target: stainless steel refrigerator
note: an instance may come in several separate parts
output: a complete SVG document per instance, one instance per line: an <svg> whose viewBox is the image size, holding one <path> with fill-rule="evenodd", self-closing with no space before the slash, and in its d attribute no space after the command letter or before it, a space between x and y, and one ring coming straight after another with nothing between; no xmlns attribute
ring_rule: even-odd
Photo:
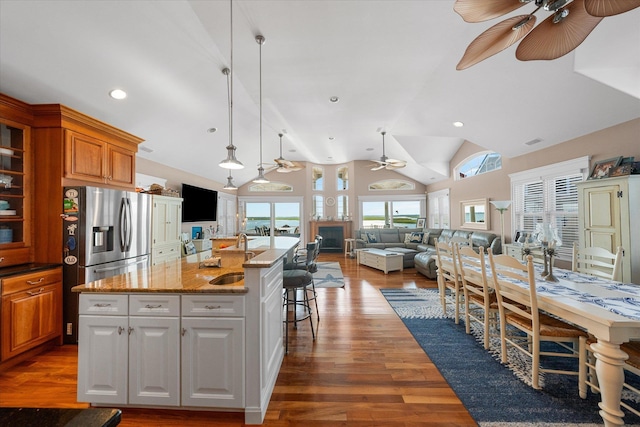
<svg viewBox="0 0 640 427"><path fill-rule="evenodd" d="M63 205L63 252L63 314L65 343L77 343L78 311L78 294L70 291L72 287L97 280L148 268L150 264L151 196L146 194L89 186L65 187Z"/></svg>

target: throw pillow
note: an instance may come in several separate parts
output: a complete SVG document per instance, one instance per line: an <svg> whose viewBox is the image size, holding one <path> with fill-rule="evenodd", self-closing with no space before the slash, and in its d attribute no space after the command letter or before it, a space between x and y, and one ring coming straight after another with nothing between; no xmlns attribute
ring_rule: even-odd
<svg viewBox="0 0 640 427"><path fill-rule="evenodd" d="M428 244L429 242L430 233L429 232L425 232L423 238L422 243L424 244Z"/></svg>
<svg viewBox="0 0 640 427"><path fill-rule="evenodd" d="M406 244L410 243L410 238L411 234L409 233L405 233L404 238L404 244Z"/></svg>
<svg viewBox="0 0 640 427"><path fill-rule="evenodd" d="M372 233L366 233L368 242L371 243L377 243L377 241L376 236Z"/></svg>
<svg viewBox="0 0 640 427"><path fill-rule="evenodd" d="M423 238L423 234L425 233L419 232L412 232L410 236L410 243L421 243Z"/></svg>
<svg viewBox="0 0 640 427"><path fill-rule="evenodd" d="M360 237L361 239L362 240L367 241L367 234L365 233L361 233Z"/></svg>

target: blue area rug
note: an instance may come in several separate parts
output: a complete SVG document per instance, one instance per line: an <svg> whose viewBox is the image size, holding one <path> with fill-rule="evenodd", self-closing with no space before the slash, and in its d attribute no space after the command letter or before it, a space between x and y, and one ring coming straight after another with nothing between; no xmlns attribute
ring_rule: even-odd
<svg viewBox="0 0 640 427"><path fill-rule="evenodd" d="M345 283L343 274L339 262L317 262L317 272L313 273L315 288L337 288L344 287Z"/></svg>
<svg viewBox="0 0 640 427"><path fill-rule="evenodd" d="M437 289L381 289L382 293L420 345L442 374L475 420L482 426L573 426L604 425L598 413L599 396L590 392L586 400L578 396L577 377L544 373L541 382L544 390L535 390L525 383L531 379L526 362L517 362L507 367L500 363L499 343L492 343L493 352L485 351L481 343L482 331L480 327L473 328L473 335L466 334L463 319L457 326L453 320L453 303L446 304L452 310L444 316ZM640 425L640 418L627 412L624 418L626 424Z"/></svg>

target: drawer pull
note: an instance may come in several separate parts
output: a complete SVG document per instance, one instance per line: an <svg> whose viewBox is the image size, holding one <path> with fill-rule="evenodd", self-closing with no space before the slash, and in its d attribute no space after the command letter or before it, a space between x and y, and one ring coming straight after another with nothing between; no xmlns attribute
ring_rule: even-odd
<svg viewBox="0 0 640 427"><path fill-rule="evenodd" d="M27 291L27 293L31 296L35 296L40 294L44 292L44 288L41 288L37 291Z"/></svg>
<svg viewBox="0 0 640 427"><path fill-rule="evenodd" d="M124 330L124 328L120 326L119 325L117 332L118 330L118 334L121 335Z"/></svg>
<svg viewBox="0 0 640 427"><path fill-rule="evenodd" d="M153 309L162 308L162 305L160 304L156 305L152 305L149 304L145 305L145 308L148 309Z"/></svg>
<svg viewBox="0 0 640 427"><path fill-rule="evenodd" d="M103 308L107 307L111 307L111 304L109 303L98 303L94 304L94 307Z"/></svg>
<svg viewBox="0 0 640 427"><path fill-rule="evenodd" d="M27 281L26 283L30 285L35 285L41 283L45 280L44 277L41 277L39 280L35 281Z"/></svg>
<svg viewBox="0 0 640 427"><path fill-rule="evenodd" d="M217 306L205 305L204 308L208 310L213 310L222 308L223 307L219 305Z"/></svg>
<svg viewBox="0 0 640 427"><path fill-rule="evenodd" d="M131 335L131 334L134 330L134 328L132 327L128 327L128 334Z"/></svg>

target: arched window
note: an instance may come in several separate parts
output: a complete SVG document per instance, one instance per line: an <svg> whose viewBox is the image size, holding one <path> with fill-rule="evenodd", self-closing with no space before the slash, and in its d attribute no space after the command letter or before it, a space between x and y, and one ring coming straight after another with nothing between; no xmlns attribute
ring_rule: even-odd
<svg viewBox="0 0 640 427"><path fill-rule="evenodd" d="M501 155L495 152L487 151L485 152L477 153L470 157L462 161L459 165L454 168L454 176L456 180L458 180L501 169L502 165Z"/></svg>

